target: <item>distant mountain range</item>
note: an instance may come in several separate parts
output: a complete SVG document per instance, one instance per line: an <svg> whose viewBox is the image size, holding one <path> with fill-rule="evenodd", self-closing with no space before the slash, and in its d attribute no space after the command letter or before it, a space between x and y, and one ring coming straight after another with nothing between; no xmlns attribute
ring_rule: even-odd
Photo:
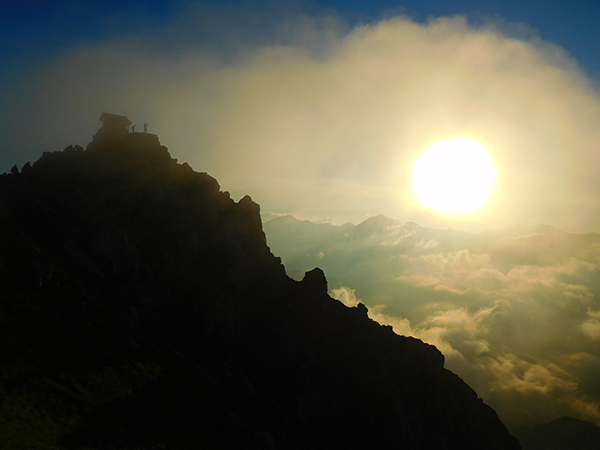
<svg viewBox="0 0 600 450"><path fill-rule="evenodd" d="M498 413L511 429L549 422L561 415L600 420L598 412L600 368L598 364L600 336L600 234L569 234L545 224L517 226L475 233L461 230L425 228L413 222L403 222L379 215L358 224L336 225L299 220L291 216L279 217L264 223L267 242L273 253L281 257L287 273L298 280L308 268L319 266L327 273L330 293L348 305L363 303L369 308L369 317L393 327L396 333L416 337L438 347L446 356L446 366L465 379Z"/></svg>
<svg viewBox="0 0 600 450"><path fill-rule="evenodd" d="M0 416L0 449L67 449L124 450L187 449L324 449L517 450L521 447L494 413L461 378L444 368L444 357L436 348L413 338L403 337L369 319L364 304L349 308L328 296L325 274L313 265L299 282L287 277L279 259L267 248L257 205L248 196L235 203L210 176L177 163L155 136L119 129L126 119L117 115L113 128L107 121L86 150L71 146L61 152L46 153L35 163L0 176ZM369 239L370 227L396 227L389 219L379 218L350 230L335 239ZM409 232L409 226L402 226L397 238ZM319 228L326 235L334 230L326 226Z"/></svg>
<svg viewBox="0 0 600 450"><path fill-rule="evenodd" d="M263 224L270 248L288 264L291 270L314 265L325 258L335 260L352 256L367 248L381 250L381 255L400 254L422 255L433 252L451 252L465 249L475 253L488 253L503 270L508 270L516 265L547 263L570 257L586 259L593 257L592 247L600 244L600 234L594 233L582 235L566 233L548 225L516 226L476 233L452 229L436 229L422 227L414 222L403 222L380 215L368 219L357 225L350 224L336 225L299 220L291 216L280 216Z"/></svg>

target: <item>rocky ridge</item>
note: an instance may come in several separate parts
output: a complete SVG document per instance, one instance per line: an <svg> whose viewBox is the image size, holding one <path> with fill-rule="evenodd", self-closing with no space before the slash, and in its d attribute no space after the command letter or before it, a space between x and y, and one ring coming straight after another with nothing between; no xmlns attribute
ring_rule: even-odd
<svg viewBox="0 0 600 450"><path fill-rule="evenodd" d="M286 449L520 449L496 415L462 380L444 368L444 356L434 347L412 338L403 337L369 319L364 304L351 309L328 296L325 274L316 267L299 282L287 277L281 261L270 252L262 229L258 205L247 196L235 203L213 178L173 159L155 136L142 133L113 133L104 129L86 149L71 146L61 152L45 153L37 162L0 177L0 340L0 444L1 448L72 449L186 449L209 448Z"/></svg>

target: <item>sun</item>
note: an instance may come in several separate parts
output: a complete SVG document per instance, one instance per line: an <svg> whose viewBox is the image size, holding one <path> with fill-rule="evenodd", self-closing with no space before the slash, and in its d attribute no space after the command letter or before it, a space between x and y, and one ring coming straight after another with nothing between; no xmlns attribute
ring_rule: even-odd
<svg viewBox="0 0 600 450"><path fill-rule="evenodd" d="M490 154L481 144L469 139L461 138L441 141L432 145L420 155L413 167L412 173L413 189L416 196L424 205L440 212L454 214L466 214L474 212L484 205L491 195L496 181L496 168Z"/></svg>

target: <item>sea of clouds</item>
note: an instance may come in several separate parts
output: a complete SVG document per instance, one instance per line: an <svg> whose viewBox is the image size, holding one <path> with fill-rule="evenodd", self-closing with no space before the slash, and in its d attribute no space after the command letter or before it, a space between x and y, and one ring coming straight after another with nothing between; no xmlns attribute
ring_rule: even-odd
<svg viewBox="0 0 600 450"><path fill-rule="evenodd" d="M372 218L359 225L338 226L301 221L285 216L268 221L264 226L272 252L281 257L290 275L300 278L304 272L318 266L326 272L331 295L351 307L361 302L368 306L370 317L378 322L391 325L398 334L413 336L435 345L444 353L447 367L461 376L497 411L505 422L513 427L547 421L565 415L600 422L600 350L600 234L579 235L565 233L546 225L514 227L481 233L425 228L413 223L404 223L381 216Z"/></svg>

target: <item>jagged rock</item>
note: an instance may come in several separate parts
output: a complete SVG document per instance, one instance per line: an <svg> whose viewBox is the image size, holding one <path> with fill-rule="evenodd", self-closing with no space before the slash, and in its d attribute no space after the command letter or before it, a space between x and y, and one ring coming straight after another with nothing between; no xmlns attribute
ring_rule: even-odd
<svg viewBox="0 0 600 450"><path fill-rule="evenodd" d="M251 235L257 236L264 243L266 243L266 238L262 226L262 222L260 216L260 206L252 200L250 196L246 194L238 203L239 226L246 232Z"/></svg>
<svg viewBox="0 0 600 450"><path fill-rule="evenodd" d="M460 378L443 368L444 357L437 349L418 340L397 335L369 319L364 304L351 309L328 296L326 275L318 268L306 273L302 283L288 278L280 261L268 249L260 221L259 206L248 196L235 203L213 178L176 162L153 134L127 133L127 122L122 119L97 134L85 151L75 146L63 152L46 153L24 171L0 176L0 324L0 401L0 448L136 448L355 449L516 450L520 448L496 416Z"/></svg>
<svg viewBox="0 0 600 450"><path fill-rule="evenodd" d="M316 295L327 295L328 287L326 277L324 273L321 269L317 267L310 271L305 273L305 275L301 282L301 284L307 288L308 290Z"/></svg>
<svg viewBox="0 0 600 450"><path fill-rule="evenodd" d="M359 311L361 315L367 317L368 315L368 310L366 306L362 303L358 303L355 308Z"/></svg>

